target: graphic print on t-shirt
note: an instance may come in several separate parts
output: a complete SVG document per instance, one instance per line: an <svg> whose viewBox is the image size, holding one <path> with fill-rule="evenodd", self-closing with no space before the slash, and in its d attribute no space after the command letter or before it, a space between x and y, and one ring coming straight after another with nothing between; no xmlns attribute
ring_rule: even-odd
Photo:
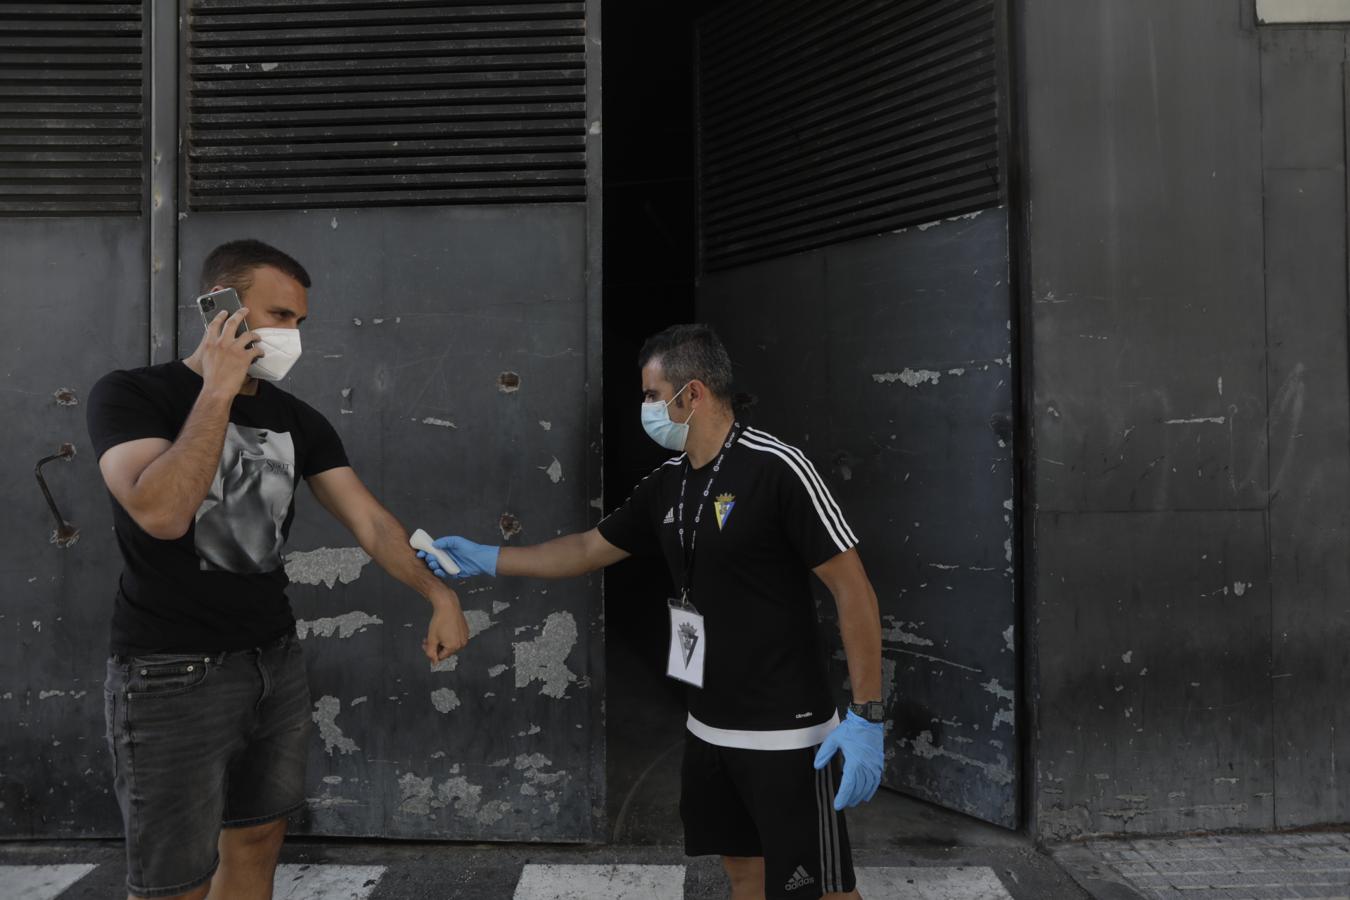
<svg viewBox="0 0 1350 900"><path fill-rule="evenodd" d="M219 468L208 494L197 512L195 530L195 545L203 571L226 571L239 574L269 573L282 567L283 529L291 507L295 484L295 447L290 433L239 426L230 422L227 430Z"/></svg>

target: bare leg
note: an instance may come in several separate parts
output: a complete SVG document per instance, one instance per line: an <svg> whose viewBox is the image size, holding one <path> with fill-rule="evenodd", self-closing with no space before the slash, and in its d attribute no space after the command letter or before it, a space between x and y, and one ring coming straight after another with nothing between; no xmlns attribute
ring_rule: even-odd
<svg viewBox="0 0 1350 900"><path fill-rule="evenodd" d="M725 857L721 860L731 882L731 900L764 900L764 857Z"/></svg>
<svg viewBox="0 0 1350 900"><path fill-rule="evenodd" d="M273 891L273 879L287 824L285 818L262 825L222 830L219 842L221 862L211 885L210 900L271 900Z"/></svg>
<svg viewBox="0 0 1350 900"><path fill-rule="evenodd" d="M166 898L160 898L160 900L205 900L210 887L210 882L201 886L189 892ZM145 899L129 894L127 900L143 900Z"/></svg>

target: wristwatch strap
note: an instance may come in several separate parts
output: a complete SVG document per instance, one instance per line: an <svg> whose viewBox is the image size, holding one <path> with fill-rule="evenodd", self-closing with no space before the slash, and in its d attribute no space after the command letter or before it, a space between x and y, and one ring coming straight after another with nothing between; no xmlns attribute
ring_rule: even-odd
<svg viewBox="0 0 1350 900"><path fill-rule="evenodd" d="M881 701L871 701L866 703L849 703L848 710L869 722L875 724L885 722L885 716L884 707Z"/></svg>

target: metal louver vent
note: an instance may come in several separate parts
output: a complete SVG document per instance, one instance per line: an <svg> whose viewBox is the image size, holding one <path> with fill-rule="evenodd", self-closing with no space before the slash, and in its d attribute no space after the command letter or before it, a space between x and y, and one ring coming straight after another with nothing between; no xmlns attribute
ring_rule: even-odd
<svg viewBox="0 0 1350 900"><path fill-rule="evenodd" d="M198 0L190 6L187 192L192 210L217 210L581 201L585 196L585 2L430 2Z"/></svg>
<svg viewBox="0 0 1350 900"><path fill-rule="evenodd" d="M0 216L64 216L137 215L143 210L144 86L142 4L105 2L0 3Z"/></svg>
<svg viewBox="0 0 1350 900"><path fill-rule="evenodd" d="M722 7L699 22L699 144L700 234L703 268L709 272L998 205L1001 200L997 20L994 0L751 0Z"/></svg>

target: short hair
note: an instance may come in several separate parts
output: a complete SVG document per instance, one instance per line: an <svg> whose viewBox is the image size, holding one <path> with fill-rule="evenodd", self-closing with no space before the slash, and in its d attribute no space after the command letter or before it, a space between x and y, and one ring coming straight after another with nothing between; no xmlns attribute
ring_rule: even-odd
<svg viewBox="0 0 1350 900"><path fill-rule="evenodd" d="M713 395L727 402L733 402L732 386L733 382L732 362L724 346L712 328L704 324L681 324L672 326L647 339L639 353L639 368L645 368L651 361L659 359L666 378L679 390L682 386L695 379L704 383Z"/></svg>
<svg viewBox="0 0 1350 900"><path fill-rule="evenodd" d="M256 239L243 239L228 242L216 247L207 257L202 267L201 278L201 291L208 291L215 285L234 288L242 294L252 286L254 270L269 265L294 279L307 289L311 286L310 276L301 264L284 252L270 245Z"/></svg>

